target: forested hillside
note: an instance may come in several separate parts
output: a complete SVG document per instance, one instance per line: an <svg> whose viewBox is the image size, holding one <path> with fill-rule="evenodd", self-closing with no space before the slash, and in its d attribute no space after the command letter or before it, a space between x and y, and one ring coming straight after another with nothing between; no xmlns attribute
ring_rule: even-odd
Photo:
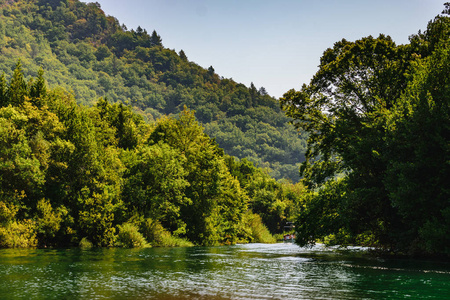
<svg viewBox="0 0 450 300"><path fill-rule="evenodd" d="M205 132L215 139L227 154L247 159L262 167L271 168L270 174L277 179L288 178L298 182L298 164L304 160L305 142L289 124L289 120L280 109L278 101L267 94L264 88L248 87L217 75L212 66L206 69L189 60L186 52L164 48L162 38L153 30L151 34L141 27L129 30L114 17L106 15L96 3L87 4L76 0L0 0L0 70L5 71L7 81L11 76L20 57L26 79L36 75L40 67L44 69L46 79L50 87L60 86L74 93L78 102L87 105L92 105L101 97L112 103L125 103L151 123L166 114L179 114L185 106L196 111L196 118L205 126Z"/></svg>

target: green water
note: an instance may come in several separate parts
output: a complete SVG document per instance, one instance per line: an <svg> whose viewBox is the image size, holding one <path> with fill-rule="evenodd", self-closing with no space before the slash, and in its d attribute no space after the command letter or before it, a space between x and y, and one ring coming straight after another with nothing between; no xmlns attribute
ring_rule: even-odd
<svg viewBox="0 0 450 300"><path fill-rule="evenodd" d="M251 244L222 247L124 249L62 250L28 250L6 249L0 250L0 299L450 299L450 263L445 263L410 260L387 260L364 256L358 251L339 253L318 246L312 249L301 248L292 244Z"/></svg>

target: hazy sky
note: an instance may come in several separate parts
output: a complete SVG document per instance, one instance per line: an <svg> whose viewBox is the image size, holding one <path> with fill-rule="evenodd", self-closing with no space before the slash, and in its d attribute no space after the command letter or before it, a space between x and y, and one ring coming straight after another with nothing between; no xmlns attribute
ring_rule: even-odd
<svg viewBox="0 0 450 300"><path fill-rule="evenodd" d="M292 88L299 89L303 83L307 83L316 71L322 52L343 38L352 41L370 35L377 37L381 32L391 36L397 44L407 43L409 35L425 30L428 22L443 10L444 0L300 0L128 0L97 0L106 14L115 17L130 29L136 29L139 25L150 33L155 29L162 38L163 45L178 52L183 49L189 60L195 62L205 68L213 66L217 74L249 86L252 81L257 88L264 86L271 96L279 97Z"/></svg>

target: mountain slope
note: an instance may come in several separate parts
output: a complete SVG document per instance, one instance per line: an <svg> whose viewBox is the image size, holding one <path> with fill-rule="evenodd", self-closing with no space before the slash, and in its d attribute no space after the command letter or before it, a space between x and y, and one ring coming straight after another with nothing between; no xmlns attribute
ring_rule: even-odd
<svg viewBox="0 0 450 300"><path fill-rule="evenodd" d="M178 54L173 50L164 48L161 37L154 31L150 34L144 29L129 30L115 18L106 15L96 3L86 4L77 0L1 0L0 5L0 71L4 71L8 79L20 57L26 77L36 76L40 67L44 68L46 78L50 87L60 86L72 90L79 103L92 105L102 96L112 103L121 102L130 105L150 122L165 114L178 114L186 106L196 111L196 117L204 125L206 133L214 138L226 152L239 158L246 158L262 167L270 168L272 177L298 180L298 163L304 159L305 142L288 123L289 119L280 110L278 101L266 93L264 88L247 87L230 79L225 79L216 74L213 67L205 69L190 61L182 49Z"/></svg>

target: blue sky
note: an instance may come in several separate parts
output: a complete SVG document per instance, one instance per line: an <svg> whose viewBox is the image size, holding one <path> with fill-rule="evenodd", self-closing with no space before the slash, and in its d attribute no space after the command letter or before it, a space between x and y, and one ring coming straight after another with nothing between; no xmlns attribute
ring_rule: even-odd
<svg viewBox="0 0 450 300"><path fill-rule="evenodd" d="M249 86L252 81L257 88L264 86L271 96L279 97L292 88L299 89L303 83L307 83L316 71L322 52L343 38L352 41L369 35L377 36L381 33L391 36L397 44L407 43L409 35L425 30L428 22L443 10L443 0L324 0L317 1L289 0L228 0L97 0L107 15L113 16L130 29L140 26L150 33L154 30L161 36L165 47L179 51L183 49L189 60L206 68L213 66L217 74Z"/></svg>

